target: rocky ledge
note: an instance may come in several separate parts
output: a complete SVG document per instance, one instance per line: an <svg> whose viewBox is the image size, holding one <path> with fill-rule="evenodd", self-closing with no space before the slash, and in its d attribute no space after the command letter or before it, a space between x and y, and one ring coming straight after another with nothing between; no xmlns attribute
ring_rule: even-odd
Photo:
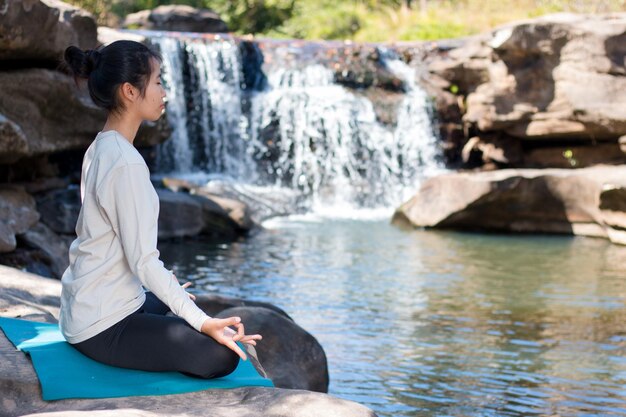
<svg viewBox="0 0 626 417"><path fill-rule="evenodd" d="M400 226L522 233L557 233L606 238L615 243L626 244L626 165L616 166L599 166L575 170L561 169L507 169L488 172L470 173L451 173L427 180L416 195L396 210L392 222Z"/></svg>
<svg viewBox="0 0 626 417"><path fill-rule="evenodd" d="M211 314L224 308L236 306L237 314L248 315L245 321L253 326L262 325L265 340L257 346L258 356L268 375L279 388L247 387L225 390L208 390L184 394L103 399L75 399L46 402L41 399L41 391L38 380L30 361L25 354L18 352L0 331L0 390L3 394L0 404L0 416L66 416L71 409L71 416L202 416L227 417L231 416L306 417L320 416L329 417L371 417L377 415L362 405L318 392L307 391L301 388L325 390L328 384L326 367L326 359L323 351L313 337L298 326L281 310L268 304L216 297L199 297L198 304ZM47 322L56 322L59 312L60 282L0 265L0 316ZM307 357L303 354L298 356L297 352L307 352ZM286 349L291 351L283 358ZM225 310L222 314L232 314Z"/></svg>

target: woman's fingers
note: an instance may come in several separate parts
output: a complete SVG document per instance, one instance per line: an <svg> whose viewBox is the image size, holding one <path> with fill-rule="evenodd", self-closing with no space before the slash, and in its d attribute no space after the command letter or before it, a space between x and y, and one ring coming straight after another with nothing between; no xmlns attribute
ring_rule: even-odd
<svg viewBox="0 0 626 417"><path fill-rule="evenodd" d="M233 335L233 340L238 341L245 337L245 331L243 323L239 323L235 325L237 328L237 333L234 337Z"/></svg>
<svg viewBox="0 0 626 417"><path fill-rule="evenodd" d="M214 319L217 320L218 325L223 328L226 327L231 326L235 326L241 322L241 318L239 317L234 316L232 317L221 319Z"/></svg>
<svg viewBox="0 0 626 417"><path fill-rule="evenodd" d="M247 360L247 356L245 354L242 350L233 339L226 339L225 343L224 344L232 350L239 355L242 360Z"/></svg>
<svg viewBox="0 0 626 417"><path fill-rule="evenodd" d="M186 289L187 288L190 286L194 285L193 284L192 282L187 282L181 286Z"/></svg>
<svg viewBox="0 0 626 417"><path fill-rule="evenodd" d="M248 335L244 336L241 340L243 342L249 340L262 340L262 336L258 334L254 334L256 335Z"/></svg>

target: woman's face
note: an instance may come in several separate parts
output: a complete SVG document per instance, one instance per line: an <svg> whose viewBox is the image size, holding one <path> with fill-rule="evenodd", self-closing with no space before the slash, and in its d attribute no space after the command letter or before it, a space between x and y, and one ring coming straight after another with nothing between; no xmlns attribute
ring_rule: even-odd
<svg viewBox="0 0 626 417"><path fill-rule="evenodd" d="M161 83L161 75L160 64L154 57L151 61L152 72L146 88L144 97L140 100L142 117L143 120L157 121L164 112L165 108L164 98L166 97L166 93Z"/></svg>

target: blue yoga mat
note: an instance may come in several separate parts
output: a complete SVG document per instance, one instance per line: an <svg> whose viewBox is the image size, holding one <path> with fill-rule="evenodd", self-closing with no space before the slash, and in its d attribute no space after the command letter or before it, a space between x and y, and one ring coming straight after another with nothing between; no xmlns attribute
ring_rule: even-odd
<svg viewBox="0 0 626 417"><path fill-rule="evenodd" d="M245 386L258 386L273 387L271 380L261 377L250 361L240 360L236 370L225 377L205 380L188 376L178 372L152 372L120 368L103 364L86 357L66 342L56 324L43 323L24 320L0 317L0 327L16 348L29 354L41 385L44 400L55 400L73 398L105 398L135 396L176 394L211 389L235 388Z"/></svg>

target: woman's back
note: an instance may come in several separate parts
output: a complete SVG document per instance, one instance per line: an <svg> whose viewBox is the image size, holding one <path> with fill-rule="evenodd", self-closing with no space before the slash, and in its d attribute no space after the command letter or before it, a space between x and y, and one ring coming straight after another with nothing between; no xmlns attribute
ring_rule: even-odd
<svg viewBox="0 0 626 417"><path fill-rule="evenodd" d="M81 195L82 205L76 227L77 238L70 247L70 264L62 277L63 289L61 300L61 327L66 338L74 343L87 339L112 325L140 307L146 298L140 279L134 277L126 259L116 226L109 218L111 214L117 217L110 189L118 175L124 175L128 181L140 182L151 191L145 194L152 198L140 202L144 210L150 210L158 218L158 198L149 181L149 172L144 160L139 153L128 141L115 131L100 132L84 155L81 179ZM134 199L136 195L128 195L127 199ZM133 213L120 213L131 217ZM141 178L131 178L132 174ZM68 302L71 296L72 303Z"/></svg>

